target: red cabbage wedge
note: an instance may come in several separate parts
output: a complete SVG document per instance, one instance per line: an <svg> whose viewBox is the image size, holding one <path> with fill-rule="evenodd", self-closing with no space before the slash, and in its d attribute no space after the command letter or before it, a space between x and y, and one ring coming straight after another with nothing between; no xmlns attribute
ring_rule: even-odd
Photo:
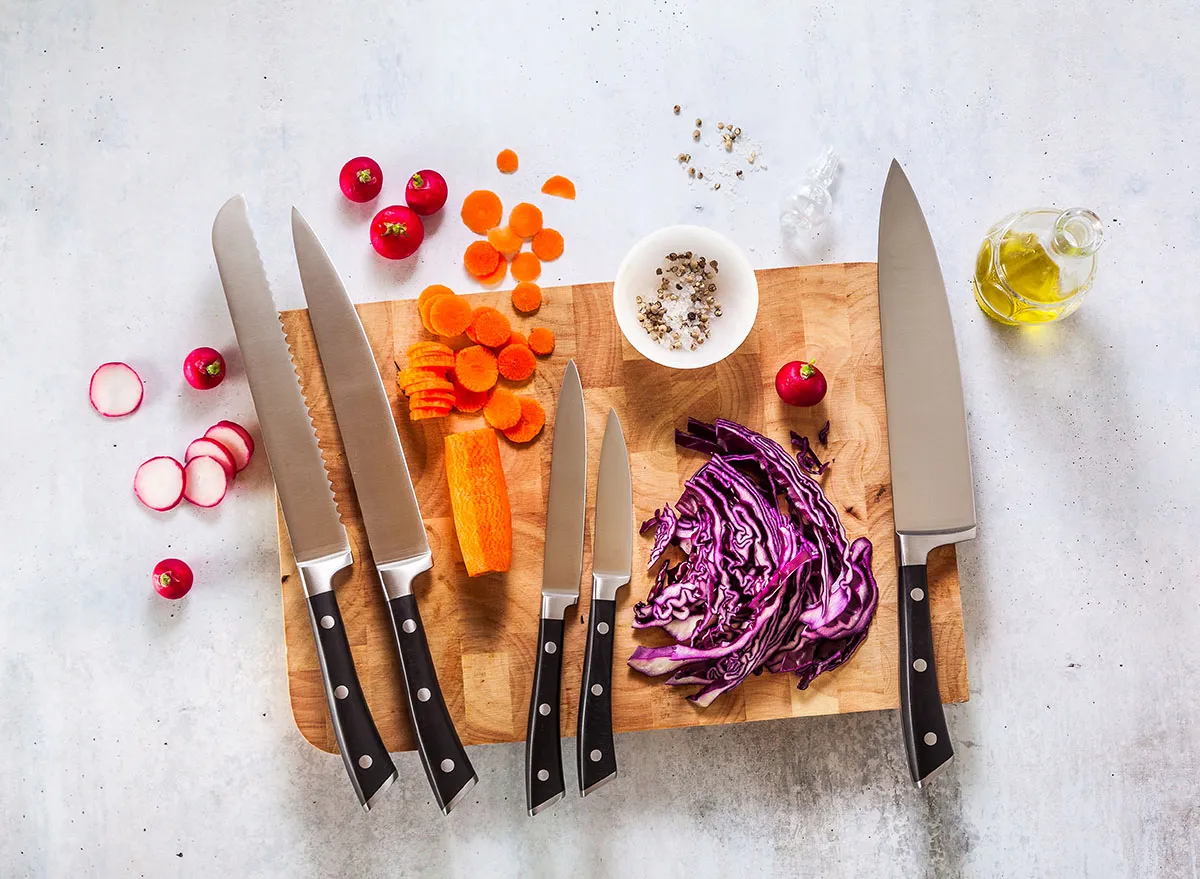
<svg viewBox="0 0 1200 879"><path fill-rule="evenodd" d="M627 664L646 675L670 675L667 685L702 685L689 699L705 707L754 673L795 672L802 690L818 675L846 662L865 638L879 598L871 567L872 544L864 537L849 543L837 513L816 482L780 444L730 420L718 419L712 425L689 418L687 432L676 431L677 446L710 454L710 459L688 480L674 510L667 504L642 526L642 533L655 532L648 568L663 560L647 599L634 607L635 628L662 627L677 643L660 647L636 647ZM674 563L663 554L672 545L682 550L683 559Z"/></svg>

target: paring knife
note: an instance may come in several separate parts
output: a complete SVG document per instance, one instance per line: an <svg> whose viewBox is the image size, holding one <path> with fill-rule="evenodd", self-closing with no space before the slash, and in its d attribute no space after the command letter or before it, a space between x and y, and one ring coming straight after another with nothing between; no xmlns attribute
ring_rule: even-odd
<svg viewBox="0 0 1200 879"><path fill-rule="evenodd" d="M566 611L578 602L581 585L587 473L586 422L582 385L573 359L567 365L559 394L554 425L545 537L542 595L536 662L526 739L526 779L528 812L532 816L561 799L565 793L560 742L560 708L562 653Z"/></svg>
<svg viewBox="0 0 1200 879"><path fill-rule="evenodd" d="M628 453L621 426L615 410L609 409L600 458L594 530L591 601L577 725L577 761L580 793L585 796L617 775L612 719L612 671L617 590L629 583L631 575L633 516L631 477Z"/></svg>
<svg viewBox="0 0 1200 879"><path fill-rule="evenodd" d="M390 405L370 344L350 298L326 251L299 212L292 208L292 228L298 266L316 342L373 557L390 609L418 751L440 809L447 814L477 782L477 777L458 736L441 691L412 588L413 577L432 568L432 555Z"/></svg>
<svg viewBox="0 0 1200 879"><path fill-rule="evenodd" d="M252 231L244 198L236 195L223 206L215 219L212 236L214 251L288 532L306 594L326 695L338 745L360 803L367 811L396 777L395 767L381 740L360 685L333 587L333 577L353 563L350 545L336 507L329 480Z"/></svg>
<svg viewBox="0 0 1200 879"><path fill-rule="evenodd" d="M948 301L935 249L917 198L899 163L893 160L883 193L879 226L878 281L886 403L899 574L900 684L902 725L910 771L918 788L952 760L953 752L942 707L935 666L926 567L927 554L936 547L975 538L976 526L973 485L960 372Z"/></svg>

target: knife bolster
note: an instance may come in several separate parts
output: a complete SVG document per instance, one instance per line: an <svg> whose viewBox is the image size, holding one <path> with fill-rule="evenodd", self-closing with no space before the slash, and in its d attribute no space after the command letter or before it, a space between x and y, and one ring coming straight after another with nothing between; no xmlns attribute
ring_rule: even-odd
<svg viewBox="0 0 1200 879"><path fill-rule="evenodd" d="M333 590L333 580L335 575L353 564L353 557L350 549L310 561L296 562L307 597L310 598Z"/></svg>
<svg viewBox="0 0 1200 879"><path fill-rule="evenodd" d="M422 554L411 558L376 565L386 595L389 601L412 594L412 583L416 576L432 568L432 554L430 550Z"/></svg>
<svg viewBox="0 0 1200 879"><path fill-rule="evenodd" d="M896 532L899 562L899 566L926 565L928 554L935 548L975 538L977 534L977 527L973 525L967 528L933 532Z"/></svg>

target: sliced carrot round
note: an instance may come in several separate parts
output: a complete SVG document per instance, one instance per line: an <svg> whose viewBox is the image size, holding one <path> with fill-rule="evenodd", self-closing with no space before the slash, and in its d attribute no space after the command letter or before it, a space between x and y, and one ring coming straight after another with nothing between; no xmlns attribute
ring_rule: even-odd
<svg viewBox="0 0 1200 879"><path fill-rule="evenodd" d="M506 316L494 308L488 308L476 316L472 323L477 340L480 344L492 347L498 347L506 344L511 334L511 326Z"/></svg>
<svg viewBox="0 0 1200 879"><path fill-rule="evenodd" d="M477 412L483 408L488 398L488 391L473 391L466 388L458 382L455 377L453 391L453 405L456 410L466 413Z"/></svg>
<svg viewBox="0 0 1200 879"><path fill-rule="evenodd" d="M469 390L478 392L487 391L495 385L498 377L498 369L495 355L488 349L480 345L474 345L460 350L456 355L455 374L458 382Z"/></svg>
<svg viewBox="0 0 1200 879"><path fill-rule="evenodd" d="M527 345L515 344L509 344L504 347L497 356L498 370L501 376L512 381L523 381L531 376L536 368L536 360L532 351Z"/></svg>
<svg viewBox="0 0 1200 879"><path fill-rule="evenodd" d="M519 251L523 245L523 239L507 226L498 226L488 231L487 235L489 243L503 254L512 254Z"/></svg>
<svg viewBox="0 0 1200 879"><path fill-rule="evenodd" d="M454 295L453 293L437 292L426 299L423 303L419 303L418 310L422 323L426 330L432 333L434 332L429 320L430 309L435 302L444 297Z"/></svg>
<svg viewBox="0 0 1200 879"><path fill-rule="evenodd" d="M473 241L466 249L464 255L464 264L468 272L478 278L484 277L493 273L502 257L494 247L486 241Z"/></svg>
<svg viewBox="0 0 1200 879"><path fill-rule="evenodd" d="M508 270L508 262L502 255L495 271L489 275L478 279L482 284L492 286L500 283L506 278Z"/></svg>
<svg viewBox="0 0 1200 879"><path fill-rule="evenodd" d="M522 281L517 284L512 292L511 297L514 309L523 313L534 313L540 308L542 302L541 289L535 282Z"/></svg>
<svg viewBox="0 0 1200 879"><path fill-rule="evenodd" d="M410 420L415 421L443 418L449 414L449 410L435 409L410 409Z"/></svg>
<svg viewBox="0 0 1200 879"><path fill-rule="evenodd" d="M475 343L480 343L475 331L475 324L480 315L489 310L489 306L481 306L474 309L472 313L471 321L468 326L465 332L469 340Z"/></svg>
<svg viewBox="0 0 1200 879"><path fill-rule="evenodd" d="M534 205L522 202L516 205L511 212L509 220L509 228L513 233L522 238L531 238L542 229L543 219L541 210Z"/></svg>
<svg viewBox="0 0 1200 879"><path fill-rule="evenodd" d="M529 346L534 353L545 356L553 352L555 345L555 337L553 332L546 328L538 327L531 330L528 335Z"/></svg>
<svg viewBox="0 0 1200 879"><path fill-rule="evenodd" d="M409 361L409 368L429 368L438 369L445 371L453 366L453 354L429 353L431 354L423 354L412 357Z"/></svg>
<svg viewBox="0 0 1200 879"><path fill-rule="evenodd" d="M413 392L411 396L411 403L418 406L425 405L452 406L454 401L454 393L453 389L448 390L431 388L423 388Z"/></svg>
<svg viewBox="0 0 1200 879"><path fill-rule="evenodd" d="M468 194L464 200L461 212L461 216L466 226L477 234L484 235L492 228L498 225L502 219L503 211L501 200L494 192L487 190L477 190Z"/></svg>
<svg viewBox="0 0 1200 879"><path fill-rule="evenodd" d="M421 293L418 298L418 305L422 305L435 296L454 293L453 289L441 284L434 284L426 287Z"/></svg>
<svg viewBox="0 0 1200 879"><path fill-rule="evenodd" d="M473 309L466 299L455 295L437 297L431 306L429 312L430 318L429 322L434 331L440 335L447 337L453 337L462 333L470 322Z"/></svg>
<svg viewBox="0 0 1200 879"><path fill-rule="evenodd" d="M541 431L545 422L545 413L543 408L537 400L531 397L519 396L521 415L519 421L512 427L502 432L511 441L518 443L528 442L535 438Z"/></svg>
<svg viewBox="0 0 1200 879"><path fill-rule="evenodd" d="M564 250L564 240L562 235L556 230L547 227L540 230L533 238L531 247L534 254L542 261L549 261L554 260L561 256Z"/></svg>
<svg viewBox="0 0 1200 879"><path fill-rule="evenodd" d="M434 341L419 341L409 346L406 350L407 356L412 357L425 353L439 353L453 356L453 349L443 343Z"/></svg>
<svg viewBox="0 0 1200 879"><path fill-rule="evenodd" d="M517 344L528 345L528 341L525 335L519 332L514 330L510 336L508 343L510 345Z"/></svg>
<svg viewBox="0 0 1200 879"><path fill-rule="evenodd" d="M504 430L514 427L521 418L521 406L517 395L507 388L496 387L492 391L487 403L483 409L484 417L488 424L497 429Z"/></svg>
<svg viewBox="0 0 1200 879"><path fill-rule="evenodd" d="M555 175L547 179L543 185L541 190L544 194L567 199L575 199L576 195L576 191L574 183L569 179L560 175Z"/></svg>
<svg viewBox="0 0 1200 879"><path fill-rule="evenodd" d="M515 173L518 169L519 161L517 154L512 149L504 149L497 155L496 162L497 169L501 172L507 174Z"/></svg>
<svg viewBox="0 0 1200 879"><path fill-rule="evenodd" d="M515 255L512 261L512 275L518 281L534 281L540 276L541 266L539 258L531 252L523 252Z"/></svg>

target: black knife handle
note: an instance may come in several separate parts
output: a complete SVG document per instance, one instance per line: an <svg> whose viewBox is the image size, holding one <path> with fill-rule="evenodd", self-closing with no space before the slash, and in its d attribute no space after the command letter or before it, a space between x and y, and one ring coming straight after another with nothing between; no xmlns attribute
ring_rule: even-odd
<svg viewBox="0 0 1200 879"><path fill-rule="evenodd" d="M384 745L371 714L359 681L349 643L335 593L332 589L309 596L308 605L326 691L327 699L339 749L362 805L369 811L376 795L396 778L395 766Z"/></svg>
<svg viewBox="0 0 1200 879"><path fill-rule="evenodd" d="M532 690L526 742L526 772L527 806L531 816L565 796L565 788L560 741L560 711L561 677L564 624L562 619L541 618L539 626L537 660Z"/></svg>
<svg viewBox="0 0 1200 879"><path fill-rule="evenodd" d="M589 614L585 657L579 704L577 732L577 763L580 792L584 797L597 786L615 776L617 772L612 721L612 675L615 629L616 604L614 600L593 597Z"/></svg>
<svg viewBox="0 0 1200 879"><path fill-rule="evenodd" d="M953 751L942 705L936 670L926 564L901 566L899 572L899 647L901 718L908 763L913 780L918 786L933 773L953 758Z"/></svg>
<svg viewBox="0 0 1200 879"><path fill-rule="evenodd" d="M415 598L411 593L388 601L400 657L409 711L420 757L440 809L446 815L456 805L460 797L476 783L477 776L461 742L444 700Z"/></svg>

